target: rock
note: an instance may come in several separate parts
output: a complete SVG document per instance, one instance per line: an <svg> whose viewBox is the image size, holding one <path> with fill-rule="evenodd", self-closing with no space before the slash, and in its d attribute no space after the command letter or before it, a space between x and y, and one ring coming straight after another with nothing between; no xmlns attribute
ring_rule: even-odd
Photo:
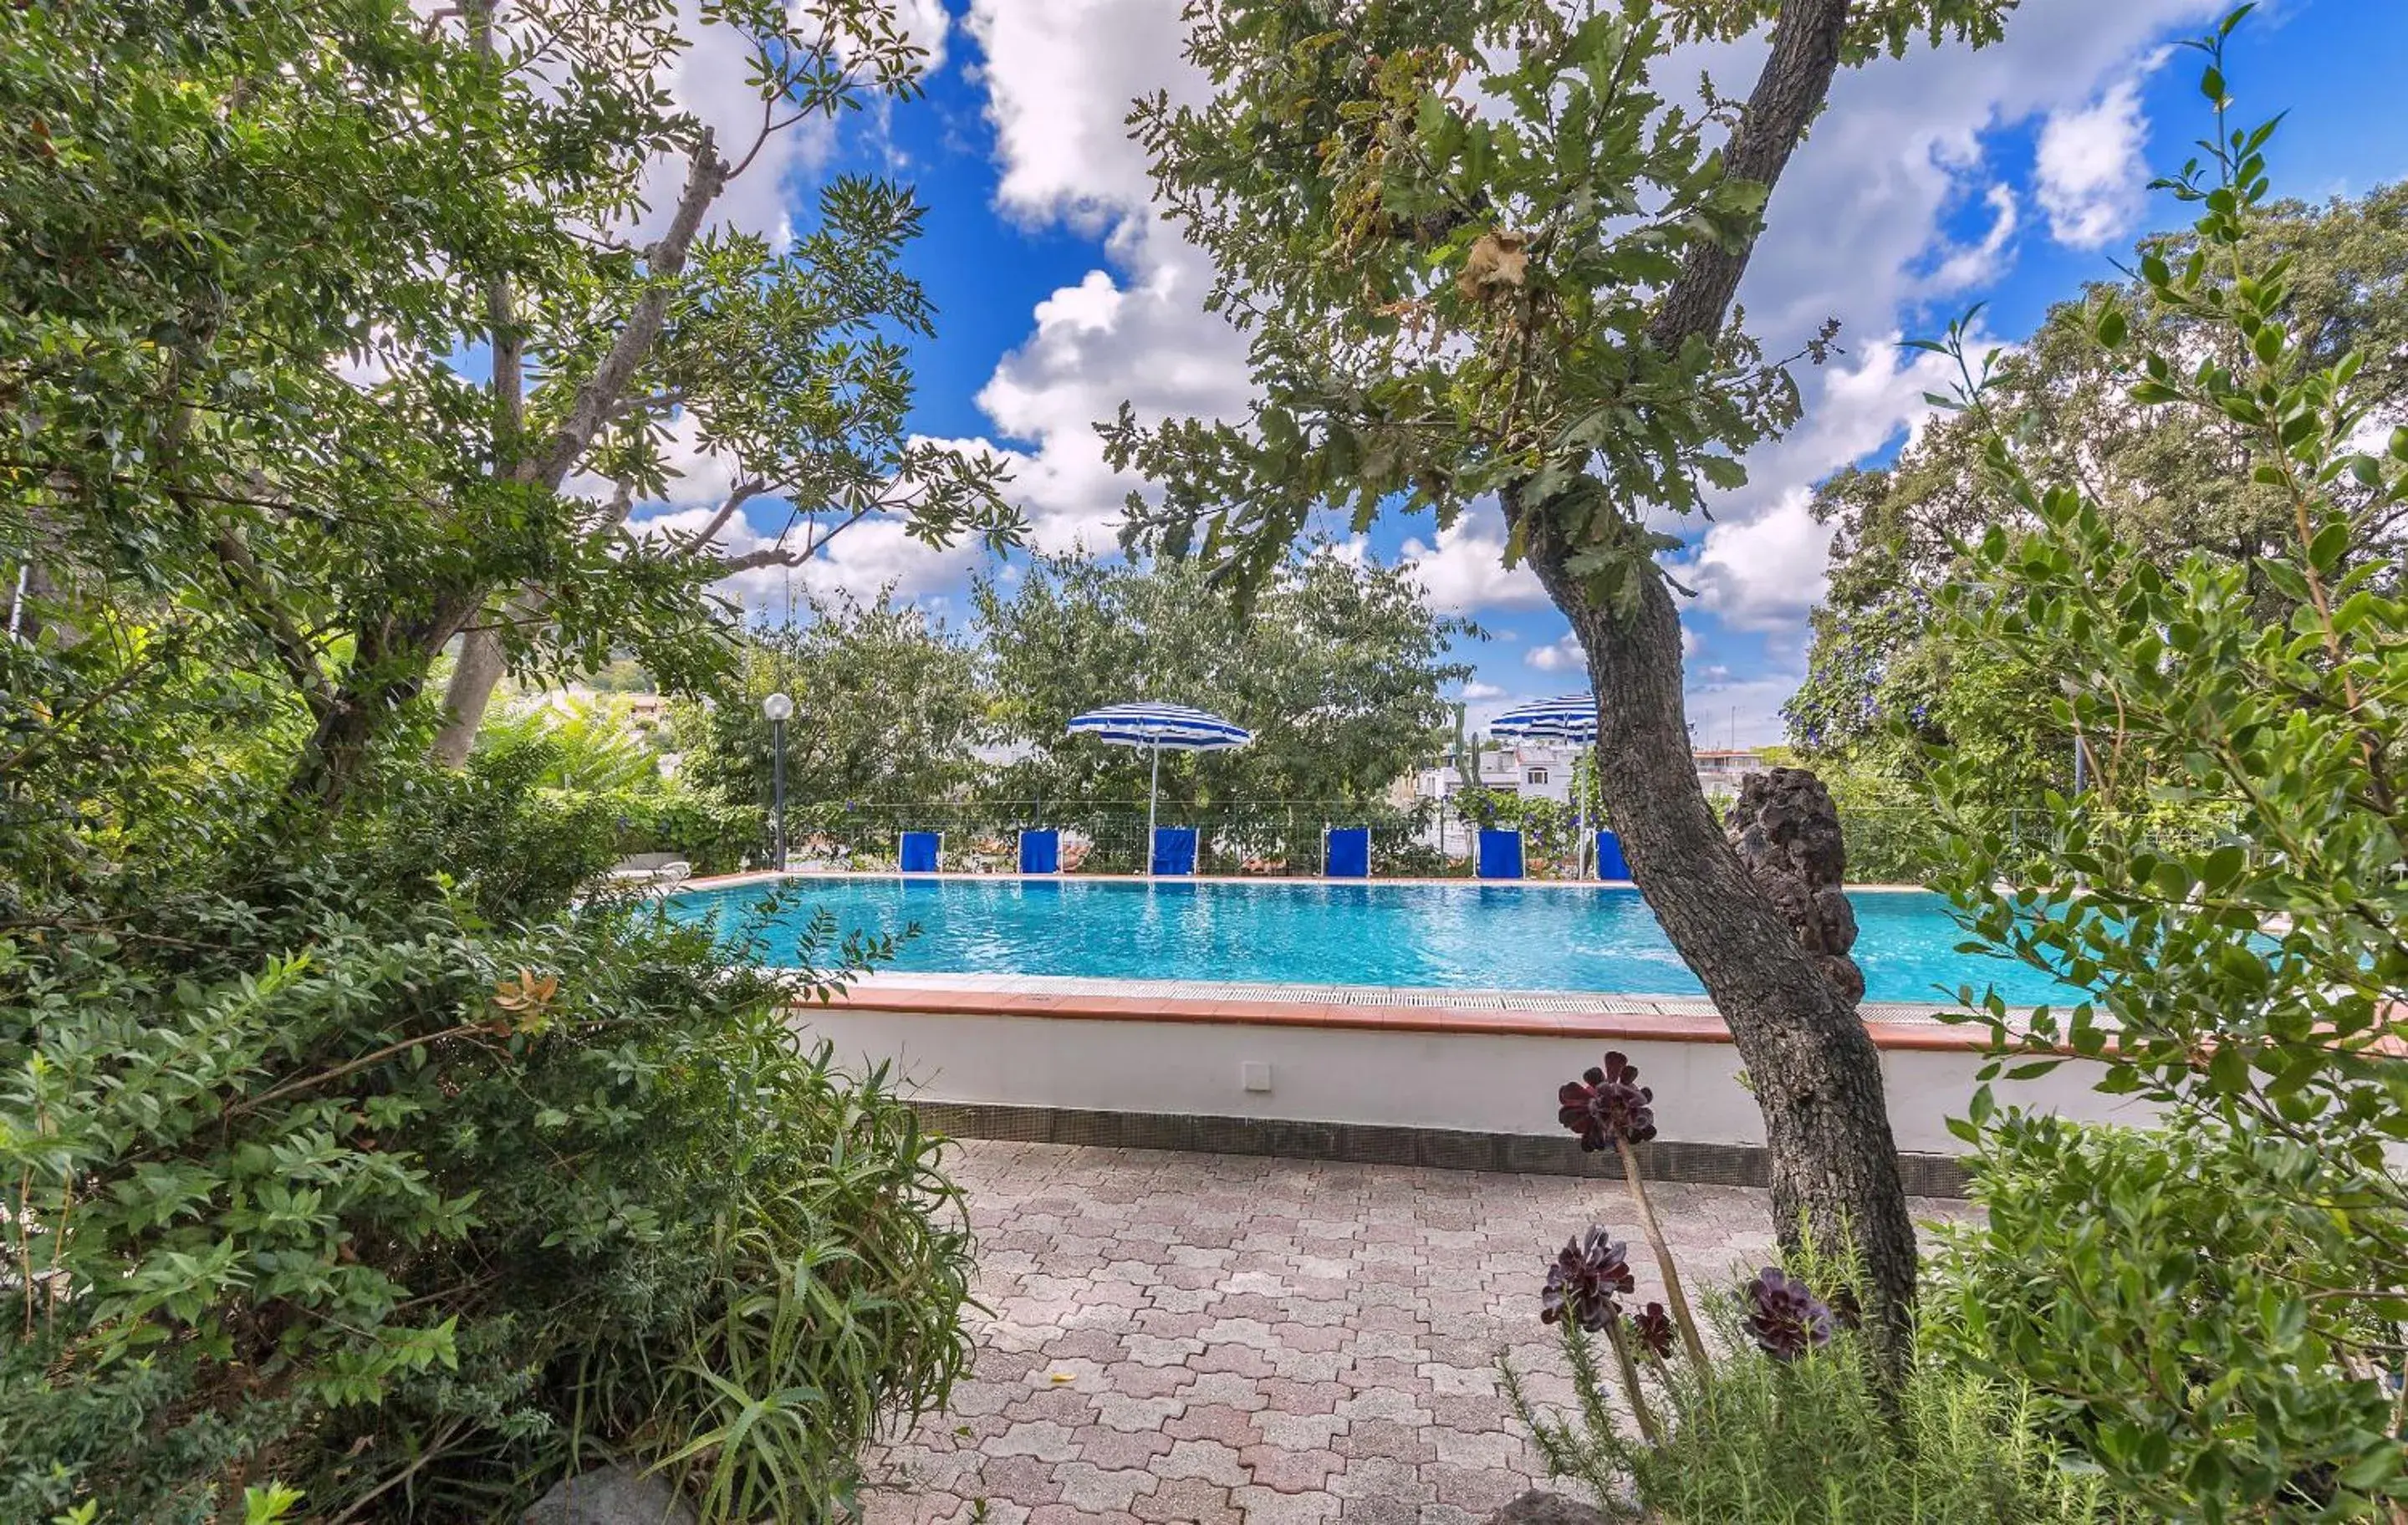
<svg viewBox="0 0 2408 1525"><path fill-rule="evenodd" d="M522 1525L698 1525L698 1515L664 1479L640 1474L630 1468L615 1464L603 1466L558 1483L522 1517Z"/></svg>
<svg viewBox="0 0 2408 1525"><path fill-rule="evenodd" d="M1588 1504L1537 1489L1531 1489L1514 1498L1491 1517L1490 1525L1608 1525L1608 1517Z"/></svg>
<svg viewBox="0 0 2408 1525"><path fill-rule="evenodd" d="M1745 777L1726 822L1736 851L1751 875L1815 960L1828 981L1852 1003L1863 999L1865 977L1850 954L1858 932L1856 918L1844 893L1845 844L1839 818L1827 788L1810 770L1783 767Z"/></svg>

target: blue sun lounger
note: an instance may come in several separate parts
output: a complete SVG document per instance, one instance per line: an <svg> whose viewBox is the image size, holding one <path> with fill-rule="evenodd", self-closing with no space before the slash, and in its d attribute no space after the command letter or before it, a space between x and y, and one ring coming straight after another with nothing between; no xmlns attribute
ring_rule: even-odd
<svg viewBox="0 0 2408 1525"><path fill-rule="evenodd" d="M1052 874L1060 872L1060 845L1058 829L1025 829L1019 834L1018 852L1018 872L1025 874Z"/></svg>
<svg viewBox="0 0 2408 1525"><path fill-rule="evenodd" d="M1157 827L1154 833L1149 872L1160 876L1192 876L1196 873L1197 851L1197 830L1191 827Z"/></svg>
<svg viewBox="0 0 2408 1525"><path fill-rule="evenodd" d="M1477 854L1477 875L1483 879L1517 880L1526 877L1523 837L1518 829L1483 828L1478 834Z"/></svg>
<svg viewBox="0 0 2408 1525"><path fill-rule="evenodd" d="M1612 830L1600 829L1596 834L1595 878L1606 881L1627 881L1630 877L1628 867L1619 842L1618 834Z"/></svg>
<svg viewBox="0 0 2408 1525"><path fill-rule="evenodd" d="M937 872L940 867L941 833L926 831L907 831L901 834L898 868L901 872Z"/></svg>
<svg viewBox="0 0 2408 1525"><path fill-rule="evenodd" d="M1326 834L1324 875L1332 878L1369 878L1370 834L1368 827L1328 829Z"/></svg>

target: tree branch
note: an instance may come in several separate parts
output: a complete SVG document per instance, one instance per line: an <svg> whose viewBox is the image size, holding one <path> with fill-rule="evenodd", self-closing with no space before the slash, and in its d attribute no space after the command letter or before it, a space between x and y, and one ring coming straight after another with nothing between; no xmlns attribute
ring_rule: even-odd
<svg viewBox="0 0 2408 1525"><path fill-rule="evenodd" d="M771 565L802 566L823 552L831 541L844 531L870 516L870 509L865 508L853 511L850 516L823 534L816 533L816 521L810 521L813 533L809 534L800 551L788 551L783 535L775 543L738 556L724 558L721 564L724 576Z"/></svg>
<svg viewBox="0 0 2408 1525"><path fill-rule="evenodd" d="M508 475L516 469L524 429L524 337L519 328L513 292L508 275L497 272L487 278L485 295L492 354L492 390L495 406L493 449L495 474ZM498 55L494 28L494 0L473 0L469 20L476 53L489 64Z"/></svg>
<svg viewBox="0 0 2408 1525"><path fill-rule="evenodd" d="M1725 177L1773 188L1795 149L1825 102L1839 64L1849 7L1847 0L1783 0L1772 31L1770 53L1724 151ZM1754 228L1733 249L1700 243L1690 248L1679 275L1666 292L1649 330L1650 341L1664 354L1676 353L1687 339L1719 334L1765 222L1760 211Z"/></svg>
<svg viewBox="0 0 2408 1525"><path fill-rule="evenodd" d="M616 338L591 376L579 386L573 405L542 451L524 458L512 474L515 480L557 490L615 410L629 382L663 328L674 278L681 273L705 213L726 181L726 169L718 157L711 129L705 128L691 158L688 178L668 228L647 252L647 283Z"/></svg>
<svg viewBox="0 0 2408 1525"><path fill-rule="evenodd" d="M680 542L680 549L687 553L698 553L708 548L745 503L761 493L767 485L758 479L745 478L734 482L728 496L708 522Z"/></svg>

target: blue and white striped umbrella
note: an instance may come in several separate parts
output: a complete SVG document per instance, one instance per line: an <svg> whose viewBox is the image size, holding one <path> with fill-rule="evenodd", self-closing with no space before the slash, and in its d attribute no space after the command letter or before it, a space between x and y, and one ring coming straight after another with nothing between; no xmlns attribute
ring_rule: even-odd
<svg viewBox="0 0 2408 1525"><path fill-rule="evenodd" d="M1515 706L1499 714L1488 727L1493 735L1567 741L1585 745L1595 743L1598 732L1598 711L1594 697L1584 694L1573 694Z"/></svg>
<svg viewBox="0 0 2408 1525"><path fill-rule="evenodd" d="M1516 706L1504 712L1489 724L1491 734L1528 739L1566 741L1584 747L1595 745L1598 732L1598 708L1593 695L1574 694ZM1576 871L1585 878L1589 843L1584 792L1579 798L1579 816L1574 846Z"/></svg>
<svg viewBox="0 0 2408 1525"><path fill-rule="evenodd" d="M1158 795L1159 763L1161 751L1218 751L1242 747L1253 740L1253 732L1210 712L1179 705L1136 702L1104 707L1074 717L1068 722L1068 734L1088 736L1115 744L1147 747L1153 754L1150 782L1147 853L1151 863Z"/></svg>
<svg viewBox="0 0 2408 1525"><path fill-rule="evenodd" d="M1155 703L1127 703L1107 707L1078 715L1068 723L1068 734L1086 735L1119 744L1182 750L1224 750L1243 746L1253 739L1252 732L1222 717L1190 707Z"/></svg>

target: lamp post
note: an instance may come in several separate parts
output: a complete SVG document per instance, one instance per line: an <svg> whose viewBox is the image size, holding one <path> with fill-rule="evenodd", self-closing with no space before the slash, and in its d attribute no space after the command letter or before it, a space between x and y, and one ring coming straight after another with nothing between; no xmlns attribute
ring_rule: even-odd
<svg viewBox="0 0 2408 1525"><path fill-rule="evenodd" d="M775 870L782 874L787 868L787 843L785 815L785 778L784 774L785 724L793 713L794 702L784 692L773 692L763 700L762 711L771 727L772 740L774 842Z"/></svg>

